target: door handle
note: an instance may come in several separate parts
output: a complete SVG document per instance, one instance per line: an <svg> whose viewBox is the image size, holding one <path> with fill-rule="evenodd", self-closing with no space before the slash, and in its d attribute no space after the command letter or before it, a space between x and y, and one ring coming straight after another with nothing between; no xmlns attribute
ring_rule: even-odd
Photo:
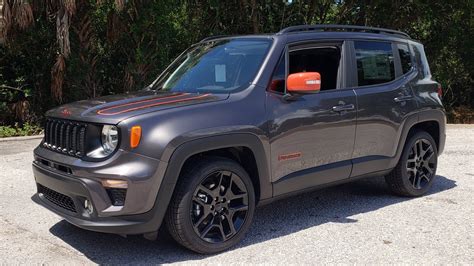
<svg viewBox="0 0 474 266"><path fill-rule="evenodd" d="M407 95L403 96L395 97L394 100L396 102L406 102L404 101L410 100L414 97L413 96Z"/></svg>
<svg viewBox="0 0 474 266"><path fill-rule="evenodd" d="M352 104L349 104L345 105L340 105L334 106L332 107L332 111L336 112L340 112L345 111L354 110L355 108L356 107Z"/></svg>

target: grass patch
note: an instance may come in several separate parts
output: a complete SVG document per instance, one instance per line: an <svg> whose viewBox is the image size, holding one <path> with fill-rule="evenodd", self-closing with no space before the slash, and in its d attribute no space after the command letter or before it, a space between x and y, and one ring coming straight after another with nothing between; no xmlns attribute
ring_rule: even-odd
<svg viewBox="0 0 474 266"><path fill-rule="evenodd" d="M42 128L36 125L28 123L26 123L21 127L17 124L14 126L0 126L0 138L10 137L21 136L28 136L41 134L44 130Z"/></svg>

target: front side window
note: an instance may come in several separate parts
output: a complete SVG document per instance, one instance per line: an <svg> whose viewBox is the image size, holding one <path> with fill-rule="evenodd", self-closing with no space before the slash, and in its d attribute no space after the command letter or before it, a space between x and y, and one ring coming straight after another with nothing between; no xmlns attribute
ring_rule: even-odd
<svg viewBox="0 0 474 266"><path fill-rule="evenodd" d="M393 55L391 43L385 42L361 41L355 41L354 43L356 55L358 78L358 86L374 85L389 82L395 79L394 57Z"/></svg>
<svg viewBox="0 0 474 266"><path fill-rule="evenodd" d="M302 47L294 47L289 50L289 59L288 74L311 72L318 72L321 76L321 91L328 90L332 90L337 88L338 73L340 68L341 54L341 49L339 45L330 45L326 46ZM284 93L285 87L285 77L286 71L284 54L280 59L278 64L275 69L273 75L270 85L270 91L281 93Z"/></svg>
<svg viewBox="0 0 474 266"><path fill-rule="evenodd" d="M202 93L200 92L223 93L229 93L235 91L249 84L255 76L259 69L268 51L271 44L271 40L241 39L228 39L208 42L196 45L183 54L166 70L160 76L153 84L152 89L156 89L164 91Z"/></svg>
<svg viewBox="0 0 474 266"><path fill-rule="evenodd" d="M297 48L289 53L289 74L304 72L318 72L321 76L321 91L336 89L337 85L338 74L341 56L341 50L339 46L334 46L324 46L311 48L299 49Z"/></svg>

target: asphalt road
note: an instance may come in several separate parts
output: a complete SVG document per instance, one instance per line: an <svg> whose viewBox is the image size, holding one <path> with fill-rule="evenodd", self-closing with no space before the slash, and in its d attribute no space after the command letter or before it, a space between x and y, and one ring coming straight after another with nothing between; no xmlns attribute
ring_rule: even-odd
<svg viewBox="0 0 474 266"><path fill-rule="evenodd" d="M30 198L36 190L31 169L32 149L40 140L32 140L17 142L0 142L0 264L76 263L80 264L103 263L113 264L132 263L195 263L216 264L239 263L292 264L351 263L405 263L412 264L455 263L474 264L474 125L449 125L447 132L448 137L444 154L440 157L436 181L428 196L414 199L392 196L381 178L360 181L298 196L271 204L258 209L251 229L244 241L234 249L214 256L203 256L192 253L175 244L169 236L161 235L157 241L152 242L137 236L123 238L119 236L90 232L74 227L55 215L32 202Z"/></svg>

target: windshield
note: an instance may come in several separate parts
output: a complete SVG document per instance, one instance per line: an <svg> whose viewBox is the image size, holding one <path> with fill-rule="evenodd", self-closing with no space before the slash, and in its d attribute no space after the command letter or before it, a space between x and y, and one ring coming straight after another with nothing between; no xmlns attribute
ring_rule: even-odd
<svg viewBox="0 0 474 266"><path fill-rule="evenodd" d="M271 40L241 39L229 39L203 43L192 47L176 59L159 77L153 84L151 89L155 89L164 91L202 93L200 92L227 93L235 91L245 85L249 84L255 76L271 44Z"/></svg>

